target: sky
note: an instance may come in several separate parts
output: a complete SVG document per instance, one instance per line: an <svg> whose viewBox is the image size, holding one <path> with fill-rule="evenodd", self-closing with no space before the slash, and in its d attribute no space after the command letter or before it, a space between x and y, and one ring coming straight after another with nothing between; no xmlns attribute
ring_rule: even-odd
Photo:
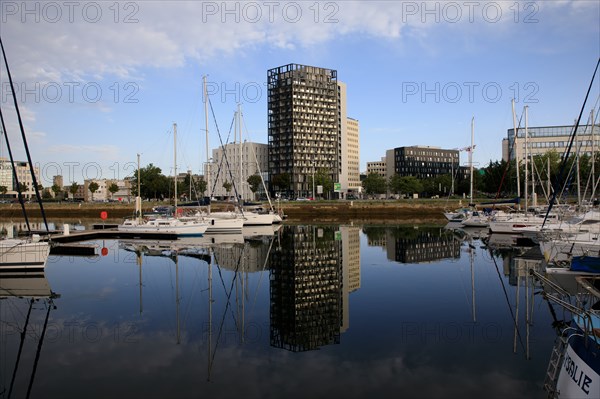
<svg viewBox="0 0 600 399"><path fill-rule="evenodd" d="M474 165L479 168L502 159L501 142L513 125L512 99L518 119L527 105L529 126L571 125L579 115L600 54L600 1L567 1L245 1L241 2L203 1L5 1L0 2L0 34L6 53L32 161L40 166L42 185L50 186L54 175L63 175L65 185L89 178L121 179L135 173L138 153L142 167L152 164L171 176L176 161L178 172L202 173L207 157L202 81L205 75L210 99L208 139L210 150L233 139L231 127L238 102L243 112L243 139L267 144L267 69L291 63L335 69L339 80L347 84L347 115L360 121L360 170L365 173L368 161L379 161L390 148L418 145L451 149L471 146L471 122L474 118ZM27 161L4 63L0 67L0 102L14 158ZM585 124L599 97L600 79L597 75L581 120ZM0 157L9 157L2 139ZM461 165L468 162L466 151L461 153Z"/></svg>

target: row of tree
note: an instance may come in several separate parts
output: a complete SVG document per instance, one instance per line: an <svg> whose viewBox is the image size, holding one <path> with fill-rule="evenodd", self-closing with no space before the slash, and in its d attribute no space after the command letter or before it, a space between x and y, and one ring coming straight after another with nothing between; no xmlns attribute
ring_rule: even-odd
<svg viewBox="0 0 600 399"><path fill-rule="evenodd" d="M522 161L519 165L519 180L517 177L516 161L491 161L486 167L478 169L474 167L473 176L473 185L474 195L484 195L496 197L516 196L518 179L522 192L525 185L527 168L529 182L535 181L538 188L549 195L552 184L556 184L562 189L579 180L582 186L590 192L600 170L600 155L596 155L592 160L591 154L571 155L564 164L563 172L559 170L562 163L561 157L554 149L542 155L535 156L528 162L527 167ZM417 193L421 196L442 196L449 195L454 187L454 194L461 195L470 193L470 178L467 168L463 167L453 185L452 177L448 174L430 178L421 179L411 176L403 176L395 175L388 179L376 174L370 174L362 182L363 190L369 195L384 194L388 193L406 195Z"/></svg>
<svg viewBox="0 0 600 399"><path fill-rule="evenodd" d="M376 174L370 174L361 182L366 195L392 194L405 195L417 193L421 196L445 196L450 194L465 195L470 194L470 179L467 168L462 167L458 177L453 181L451 174L422 179L412 176L403 176L395 175L388 179ZM515 195L517 191L517 172L514 160L509 162L503 161L490 162L486 167L473 170L473 188L475 195L485 194L489 196L507 197ZM171 198L173 194L173 178L163 175L159 167L150 164L139 170L141 197L145 199L160 199ZM595 155L593 165L591 155L570 155L561 176L561 187L565 182L576 181L576 175L583 186L590 187L589 182L595 183L595 173L600 170L600 157ZM555 151L551 150L542 155L535 156L527 165L530 177L533 172L539 186L547 187L558 178L560 166L562 162L561 156ZM191 193L189 200L197 200L203 198L208 190L207 183L202 177L196 178L188 174L178 185L178 193L185 195ZM328 199L334 188L334 183L328 170L323 168L315 171L313 185L313 175L308 175L308 185L321 186ZM73 199L81 186L74 182L64 192L62 187L55 185L45 191L41 185L37 188L43 192L44 198L52 198L50 191L54 193L54 198L68 197L70 193ZM288 192L293 180L288 173L272 175L271 184L273 190ZM252 175L247 180L253 193L257 193L263 181L259 175ZM137 173L130 178L132 196L137 196ZM525 165L520 162L519 177L521 188L525 183ZM93 182L87 186L93 197L98 188L98 183ZM112 183L107 189L112 195L119 190L118 184ZM223 186L229 195L233 186L232 182L224 181ZM0 186L0 195L5 195L8 190L6 186ZM21 182L21 191L27 191L27 186Z"/></svg>
<svg viewBox="0 0 600 399"><path fill-rule="evenodd" d="M49 188L45 188L40 183L37 190L43 194L41 194L43 199L64 199L69 197L69 193L73 199L79 190L80 185L75 182L73 182L68 189L63 191L63 187L55 184ZM88 185L88 190L90 191L92 200L95 192L99 189L99 185L95 182L93 182ZM111 197L120 189L116 183L113 183L108 186L107 190L111 193ZM23 193L29 191L29 187L24 183L20 183L19 191ZM4 186L0 186L0 195L5 196L8 191L8 187Z"/></svg>
<svg viewBox="0 0 600 399"><path fill-rule="evenodd" d="M173 177L168 177L164 175L159 167L150 164L139 170L140 188L140 197L147 199L163 199L172 197L174 193ZM183 180L177 183L177 192L192 201L197 201L202 199L209 190L206 180L201 176L198 178L188 174ZM255 174L248 177L247 181L251 190L254 194L259 190L262 180L260 176ZM137 171L134 177L130 177L132 196L137 196L137 177ZM222 186L226 191L229 197L234 184L226 180ZM210 191L214 191L214 186Z"/></svg>

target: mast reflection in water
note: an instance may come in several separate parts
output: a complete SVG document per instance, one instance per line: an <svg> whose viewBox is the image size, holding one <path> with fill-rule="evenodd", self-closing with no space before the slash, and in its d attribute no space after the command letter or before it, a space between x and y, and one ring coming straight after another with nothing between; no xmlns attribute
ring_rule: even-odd
<svg viewBox="0 0 600 399"><path fill-rule="evenodd" d="M30 398L157 397L321 397L335 395L345 397L546 397L542 386L555 335L550 312L526 271L542 261L525 258L523 251L499 250L487 245L481 237L436 226L389 226L285 225L269 234L217 236L171 241L110 240L87 243L97 245L97 256L91 258L50 255L43 280L61 297L52 299L56 307L45 322L44 317L31 317L25 342L40 338L46 326ZM27 306L15 313L8 297L0 300L2 334L0 399L8 396ZM21 398L30 385L22 370L37 361L35 352L24 352L12 390ZM15 315L23 317L15 324Z"/></svg>

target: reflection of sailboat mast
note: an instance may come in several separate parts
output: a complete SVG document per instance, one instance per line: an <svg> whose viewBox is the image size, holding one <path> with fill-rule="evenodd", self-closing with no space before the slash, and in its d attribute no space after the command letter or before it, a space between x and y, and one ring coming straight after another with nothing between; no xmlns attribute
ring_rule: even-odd
<svg viewBox="0 0 600 399"><path fill-rule="evenodd" d="M179 256L175 255L176 278L176 312L177 340L177 344L180 344L180 317L179 313L180 303L179 291L178 262L178 257Z"/></svg>
<svg viewBox="0 0 600 399"><path fill-rule="evenodd" d="M528 360L529 358L529 349L530 321L530 317L529 284L529 277L525 276L526 300L526 352L526 356Z"/></svg>
<svg viewBox="0 0 600 399"><path fill-rule="evenodd" d="M515 331L514 335L513 352L516 353L517 351L517 339L518 331L519 309L519 294L520 288L519 279L520 275L518 267L517 268L517 284L515 292L516 292L516 305L515 314L514 327Z"/></svg>
<svg viewBox="0 0 600 399"><path fill-rule="evenodd" d="M208 365L207 376L207 380L210 381L211 372L212 364L211 360L212 356L211 354L212 342L212 301L213 303L212 294L212 256L208 263L208 271L209 305L209 311L208 334L208 360L207 367Z"/></svg>
<svg viewBox="0 0 600 399"><path fill-rule="evenodd" d="M41 336L36 353L36 355L33 368L32 373L30 380L26 397L29 398L35 375L37 368L44 339L49 317L49 313L53 305L53 303L51 299L48 304L45 321L44 320L44 325Z"/></svg>
<svg viewBox="0 0 600 399"><path fill-rule="evenodd" d="M241 342L244 343L245 327L245 303L246 299L245 295L246 291L245 290L247 282L245 280L247 277L247 272L245 275L244 262L244 258L243 254L245 248L243 248L241 256L242 262L242 278L240 279L241 285L242 300L241 319Z"/></svg>
<svg viewBox="0 0 600 399"><path fill-rule="evenodd" d="M11 380L8 396L10 399L17 371L21 356L27 329L34 301L33 297L30 301L30 306L26 318L25 324L22 331L20 335L20 343L19 347L16 361L15 366Z"/></svg>
<svg viewBox="0 0 600 399"><path fill-rule="evenodd" d="M141 317L143 311L143 307L142 286L143 286L142 281L142 256L141 252L137 252L137 260L139 272L139 312Z"/></svg>
<svg viewBox="0 0 600 399"><path fill-rule="evenodd" d="M475 294L475 289L474 268L474 251L475 247L471 242L470 247L470 265L471 271L472 293L472 312L473 322L476 322L476 315Z"/></svg>
<svg viewBox="0 0 600 399"><path fill-rule="evenodd" d="M50 311L53 306L53 298L58 296L52 293L47 304L47 310L41 335L38 344L28 387L26 398L29 398L35 377L41 353L41 351L48 323ZM35 299L31 297L30 301L29 308L24 326L20 336L20 343L16 360L7 397L11 397L20 361L29 323L30 317Z"/></svg>

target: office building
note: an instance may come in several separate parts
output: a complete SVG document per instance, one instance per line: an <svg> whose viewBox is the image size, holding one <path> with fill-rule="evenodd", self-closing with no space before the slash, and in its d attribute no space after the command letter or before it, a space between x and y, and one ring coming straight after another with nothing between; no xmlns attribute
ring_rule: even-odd
<svg viewBox="0 0 600 399"><path fill-rule="evenodd" d="M251 175L260 175L265 181L265 185L268 184L268 176L267 172L268 160L268 146L265 144L249 142L243 142L240 146L239 142L227 144L223 147L219 147L212 150L212 157L213 161L210 167L210 177L208 181L210 185L208 189L212 197L218 198L239 197L246 201L252 201L257 198L255 197L265 192L261 183L257 191L253 193L247 180ZM226 181L231 184L231 188L228 192L223 185Z"/></svg>
<svg viewBox="0 0 600 399"><path fill-rule="evenodd" d="M31 172L30 164L28 162L20 161L15 161L14 166L18 181L22 188L22 193L26 199L35 197L35 188L33 184L33 179ZM8 197L17 198L17 181L14 176L13 170L13 166L9 160L5 158L0 158L0 186L6 187L6 196ZM40 183L39 175L40 177L39 167L35 166L33 168L38 186Z"/></svg>
<svg viewBox="0 0 600 399"><path fill-rule="evenodd" d="M346 106L338 101L340 88L337 83L337 70L294 64L289 64L268 70L267 76L268 92L268 160L271 188L275 191L287 192L291 196L304 196L309 197L313 195L313 176L317 173L324 173L334 182L339 182L342 163L340 135L342 118L341 111Z"/></svg>
<svg viewBox="0 0 600 399"><path fill-rule="evenodd" d="M386 151L386 174L388 178L396 174L403 176L413 176L420 179L424 179L449 174L455 174L459 166L459 150L447 149L442 149L438 147L422 146L396 147L395 149Z"/></svg>
<svg viewBox="0 0 600 399"><path fill-rule="evenodd" d="M524 127L517 129L518 133L517 141L518 145L515 150L515 129L508 129L507 136L502 142L502 158L504 161L515 160L517 153L521 160L528 156L542 155L551 150L555 151L560 154L565 153L575 126L573 125L565 125L561 126L544 126L528 127L527 132L527 139ZM600 125L596 124L592 130L592 125L580 125L578 128L576 138L571 149L571 154L575 154L578 148L580 150L580 155L585 154L591 155L592 152L597 152L600 146Z"/></svg>

